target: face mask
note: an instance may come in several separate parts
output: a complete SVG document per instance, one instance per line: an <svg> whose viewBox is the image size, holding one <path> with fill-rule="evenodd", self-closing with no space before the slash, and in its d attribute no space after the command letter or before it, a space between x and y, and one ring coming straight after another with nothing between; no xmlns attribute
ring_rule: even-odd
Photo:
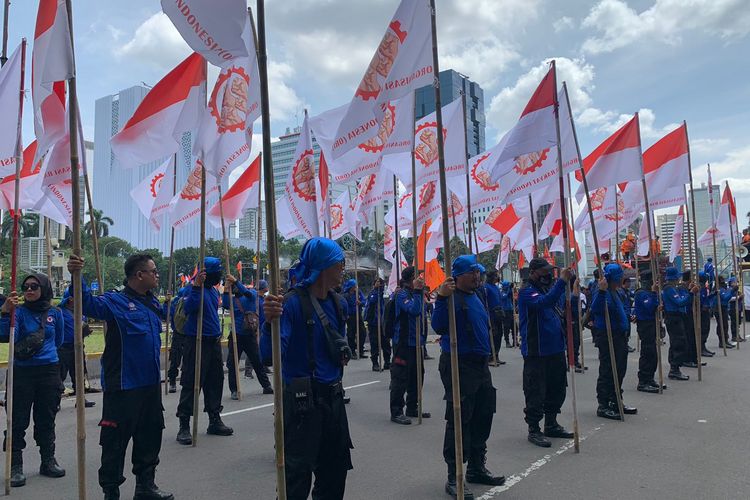
<svg viewBox="0 0 750 500"><path fill-rule="evenodd" d="M538 281L541 285L546 286L547 286L551 285L552 281L552 275L548 274L543 276L539 277Z"/></svg>
<svg viewBox="0 0 750 500"><path fill-rule="evenodd" d="M207 287L212 287L220 283L221 279L221 274L220 272L218 273L208 273L206 276L205 282L204 282Z"/></svg>

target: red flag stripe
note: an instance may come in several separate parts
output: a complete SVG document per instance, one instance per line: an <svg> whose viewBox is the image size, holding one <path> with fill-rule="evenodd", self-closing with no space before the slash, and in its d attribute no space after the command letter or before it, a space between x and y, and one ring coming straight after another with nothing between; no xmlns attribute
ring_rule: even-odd
<svg viewBox="0 0 750 500"><path fill-rule="evenodd" d="M40 0L39 8L36 22L34 38L37 39L42 34L51 28L54 23L58 9L58 0Z"/></svg>
<svg viewBox="0 0 750 500"><path fill-rule="evenodd" d="M686 127L684 124L668 134L654 144L647 150L643 153L644 172L647 174L656 170L660 167L668 162L688 153L688 144Z"/></svg>
<svg viewBox="0 0 750 500"><path fill-rule="evenodd" d="M551 67L539 85L520 116L522 117L532 112L549 107L554 105L555 99L554 76Z"/></svg>
<svg viewBox="0 0 750 500"><path fill-rule="evenodd" d="M638 128L635 116L603 142L589 155L584 160L584 170L587 174L598 160L604 156L610 154L630 148L638 147L639 143ZM582 179L580 169L576 173L576 177L580 182Z"/></svg>
<svg viewBox="0 0 750 500"><path fill-rule="evenodd" d="M247 190L260 180L260 154L248 167L227 191L221 200L226 201L238 195Z"/></svg>

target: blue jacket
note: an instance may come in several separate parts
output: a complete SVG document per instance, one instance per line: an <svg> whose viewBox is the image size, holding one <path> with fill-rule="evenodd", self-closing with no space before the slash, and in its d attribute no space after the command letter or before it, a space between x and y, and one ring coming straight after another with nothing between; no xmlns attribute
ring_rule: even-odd
<svg viewBox="0 0 750 500"><path fill-rule="evenodd" d="M62 344L64 335L64 320L60 309L54 307L50 308L46 318L42 318L43 313L38 313L20 305L14 309L16 322L14 343L40 330L43 320L45 337L42 347L31 359L25 360L14 359L14 365L23 367L48 365L58 363L57 347ZM0 342L7 343L10 339L10 314L3 314L0 318Z"/></svg>
<svg viewBox="0 0 750 500"><path fill-rule="evenodd" d="M656 311L659 305L657 292L644 289L640 289L635 292L634 313L637 321L656 321Z"/></svg>
<svg viewBox="0 0 750 500"><path fill-rule="evenodd" d="M486 299L487 297L487 304L490 311L492 311L497 308L501 308L501 297L499 288L495 284L486 283L484 284Z"/></svg>
<svg viewBox="0 0 750 500"><path fill-rule="evenodd" d="M605 301L609 311L611 325L613 334L626 334L630 329L630 322L624 306L619 298L615 298L609 291L601 292L597 286L593 291L593 298L591 308L591 317L594 323L594 329L602 331L606 331L605 309Z"/></svg>
<svg viewBox="0 0 750 500"><path fill-rule="evenodd" d="M307 320L304 316L299 295L293 294L284 301L280 325L282 368L282 376L286 384L293 378L311 376L320 383L331 384L341 380L343 371L339 362L333 362L328 354L327 345L323 327L316 313L312 312L313 327L313 352L315 363L314 373L311 373L308 358L308 329ZM339 298L333 293L329 293L328 298L319 302L333 329L345 338L345 324L339 318L335 301ZM266 323L263 330L261 348L263 359L271 359L270 323Z"/></svg>
<svg viewBox="0 0 750 500"><path fill-rule="evenodd" d="M257 293L255 290L246 288L242 283L237 282L234 290L233 290L235 326L237 335L251 335L252 332L243 329L244 316L243 309L245 313L254 312L257 314L256 303L257 305ZM230 306L228 289L222 296L222 308L228 310ZM241 304L242 308L238 305Z"/></svg>
<svg viewBox="0 0 750 500"><path fill-rule="evenodd" d="M359 306L360 318L362 317L362 308L365 301L365 297L361 291L357 290L356 294L349 292L343 294L346 299L348 316L355 316L357 312L358 307L356 303L357 295L359 296L359 300L360 302Z"/></svg>
<svg viewBox="0 0 750 500"><path fill-rule="evenodd" d="M469 355L490 356L491 352L489 336L489 316L484 304L476 293L466 293L456 289L454 295L458 355ZM448 312L449 299L438 296L432 316L432 326L436 333L441 335L440 343L442 352L450 352L450 342Z"/></svg>
<svg viewBox="0 0 750 500"><path fill-rule="evenodd" d="M61 312L64 320L64 335L62 344L65 345L69 344L72 345L74 344L74 325L73 314L70 310L65 307L59 307ZM88 320L87 319L84 314L82 320L84 324Z"/></svg>
<svg viewBox="0 0 750 500"><path fill-rule="evenodd" d="M711 310L715 308L716 300L716 296L715 292L710 291L707 287L701 287L700 292L700 296L701 308Z"/></svg>
<svg viewBox="0 0 750 500"><path fill-rule="evenodd" d="M714 267L713 263L707 261L704 265L704 271L709 277L712 281L714 278Z"/></svg>
<svg viewBox="0 0 750 500"><path fill-rule="evenodd" d="M162 319L165 315L165 307L151 294L142 296L126 286L122 292L109 292L99 296L93 296L88 288L84 283L82 301L83 312L89 317L106 321L107 325L105 347L101 359L101 380L104 391L126 390L160 384L161 379L160 362Z"/></svg>
<svg viewBox="0 0 750 500"><path fill-rule="evenodd" d="M530 282L520 289L518 299L521 352L523 357L536 357L554 355L565 351L565 332L561 315L562 311L558 309L564 296L566 285L564 280L558 279L549 291L543 292Z"/></svg>
<svg viewBox="0 0 750 500"><path fill-rule="evenodd" d="M735 296L735 291L731 288L726 287L719 289L719 293L721 301L721 305L723 309L728 309L731 298Z"/></svg>
<svg viewBox="0 0 750 500"><path fill-rule="evenodd" d="M618 288L617 291L625 309L627 314L630 316L633 314L633 308L634 294L632 291L622 288Z"/></svg>
<svg viewBox="0 0 750 500"><path fill-rule="evenodd" d="M377 324L378 302L381 322L382 325L384 319L385 301L382 289L372 289L366 300L364 315L365 321L371 321Z"/></svg>
<svg viewBox="0 0 750 500"><path fill-rule="evenodd" d="M205 292L203 314L203 324L202 337L220 337L222 333L220 323L218 311L219 307L219 292L213 287L206 287ZM201 287L192 286L185 299L184 310L188 317L184 330L184 335L194 337L197 333L197 321L200 304Z"/></svg>
<svg viewBox="0 0 750 500"><path fill-rule="evenodd" d="M671 285L663 287L662 294L662 299L664 307L664 311L667 313L672 313L687 314L687 308L692 299L692 294L688 291L682 288Z"/></svg>
<svg viewBox="0 0 750 500"><path fill-rule="evenodd" d="M265 314L263 308L265 298L261 295L262 296L258 296L258 309L259 313L258 326L259 332L262 331L262 328L265 322Z"/></svg>
<svg viewBox="0 0 750 500"><path fill-rule="evenodd" d="M501 288L499 293L500 297L500 305L503 311L513 311L513 300L512 293L513 293L512 289L508 288L507 290Z"/></svg>
<svg viewBox="0 0 750 500"><path fill-rule="evenodd" d="M409 328L408 335L408 347L416 347L416 329L417 321L422 321L422 325L426 324L424 320L426 316L422 314L423 295L421 291L403 289L398 292L395 304L395 315L393 341L394 348L398 344L401 337L401 327L400 314L407 314L409 318L408 324ZM425 328L422 328L420 345L425 345L427 333Z"/></svg>

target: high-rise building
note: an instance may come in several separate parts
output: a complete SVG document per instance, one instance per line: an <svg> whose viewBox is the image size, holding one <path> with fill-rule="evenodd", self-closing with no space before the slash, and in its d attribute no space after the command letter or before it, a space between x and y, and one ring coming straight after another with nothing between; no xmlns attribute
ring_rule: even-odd
<svg viewBox="0 0 750 500"><path fill-rule="evenodd" d="M136 248L143 249L156 248L167 255L170 247L170 232L168 224L164 224L160 232L155 232L146 218L142 215L130 196L130 191L158 166L160 161L132 169L124 169L116 164L110 145L111 137L121 130L148 92L149 88L142 86L135 86L123 90L116 94L103 97L95 102L95 142L93 163L88 166L94 173L93 200L96 209L102 211L104 216L111 217L114 222L109 231L110 235L124 239ZM177 161L177 190L184 184L194 165L191 134L186 132L182 137L181 146L176 155ZM200 245L200 228L198 218L175 234L175 249ZM206 238L222 239L222 231L209 224L206 228ZM224 178L224 189L228 178Z"/></svg>
<svg viewBox="0 0 750 500"><path fill-rule="evenodd" d="M696 232L698 239L712 224L711 205L709 199L708 186L702 182L700 187L694 189L692 193L694 197L696 210L695 216L693 216L691 204L688 204L688 211L691 220L695 221ZM731 250L731 246L728 242L717 241L717 255L718 267L722 272L726 266L731 266L731 259L727 258ZM719 185L713 185L712 189L713 193L713 209L718 221L718 216L721 198L721 191ZM699 246L699 266L702 266L706 258L713 256L713 245Z"/></svg>
<svg viewBox="0 0 750 500"><path fill-rule="evenodd" d="M662 252L666 255L670 255L676 220L678 215L676 213L672 214L663 214L656 217L657 234L660 238ZM693 226L692 221L685 221L689 224L684 225L683 231L681 248L681 252L684 252L684 261L688 264L693 261L695 254L691 241L691 236Z"/></svg>

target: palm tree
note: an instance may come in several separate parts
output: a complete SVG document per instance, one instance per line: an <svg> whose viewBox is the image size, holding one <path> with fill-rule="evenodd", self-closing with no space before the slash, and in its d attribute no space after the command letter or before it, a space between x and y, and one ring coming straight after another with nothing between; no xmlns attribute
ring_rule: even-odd
<svg viewBox="0 0 750 500"><path fill-rule="evenodd" d="M103 216L103 211L91 208L87 214L88 215L88 219L83 228L85 234L89 236L93 236L93 230L91 218L93 213L93 219L95 220L97 229L97 235L100 239L109 235L109 227L114 225L114 220L107 216Z"/></svg>
<svg viewBox="0 0 750 500"><path fill-rule="evenodd" d="M13 226L13 219L11 216L9 211L6 211L3 216L2 222L0 225L0 255L3 255L2 244L6 238L12 238ZM19 237L30 235L31 230L34 226L35 222L33 214L26 213L22 213L21 217L18 220L19 226ZM38 222L36 227L38 228Z"/></svg>

